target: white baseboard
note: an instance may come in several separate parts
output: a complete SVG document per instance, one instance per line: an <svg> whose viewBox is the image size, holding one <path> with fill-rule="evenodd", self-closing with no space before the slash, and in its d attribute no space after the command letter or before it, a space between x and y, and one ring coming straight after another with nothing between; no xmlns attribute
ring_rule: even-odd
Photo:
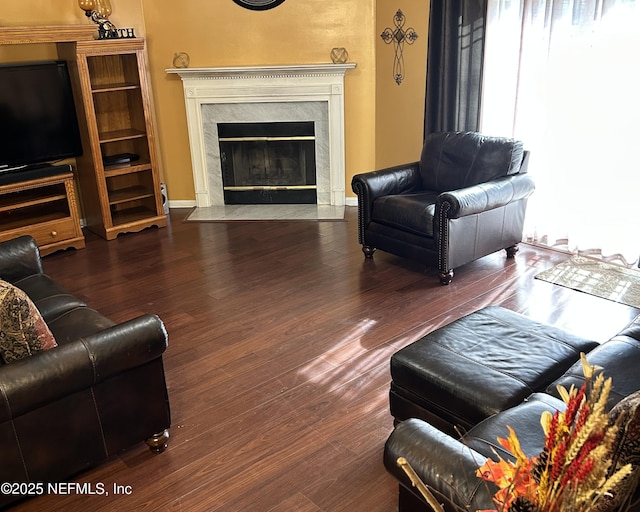
<svg viewBox="0 0 640 512"><path fill-rule="evenodd" d="M196 201L194 200L168 200L169 208L192 208L196 206Z"/></svg>

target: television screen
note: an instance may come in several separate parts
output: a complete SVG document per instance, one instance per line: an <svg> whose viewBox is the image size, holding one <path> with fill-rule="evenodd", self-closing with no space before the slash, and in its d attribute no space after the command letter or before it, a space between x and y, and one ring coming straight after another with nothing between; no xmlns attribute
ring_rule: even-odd
<svg viewBox="0 0 640 512"><path fill-rule="evenodd" d="M54 163L58 160L82 155L82 147L68 69L65 61L47 61L5 65L0 66L0 171L13 169L40 163Z"/></svg>

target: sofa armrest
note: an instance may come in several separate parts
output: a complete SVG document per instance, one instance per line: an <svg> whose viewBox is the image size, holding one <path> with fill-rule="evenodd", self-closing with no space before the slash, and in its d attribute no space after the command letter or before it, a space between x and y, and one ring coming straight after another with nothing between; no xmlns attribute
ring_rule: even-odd
<svg viewBox="0 0 640 512"><path fill-rule="evenodd" d="M38 247L32 236L25 235L6 241L0 242L0 278L6 281L13 283L19 279L30 275L44 273L43 268Z"/></svg>
<svg viewBox="0 0 640 512"><path fill-rule="evenodd" d="M437 211L445 210L447 218L458 218L479 213L501 207L518 200L526 198L532 194L535 188L534 180L528 174L516 174L462 189L442 193L438 198L437 205Z"/></svg>
<svg viewBox="0 0 640 512"><path fill-rule="evenodd" d="M488 459L484 456L420 419L409 419L399 424L387 440L384 451L384 463L387 470L405 487L417 496L421 497L418 490L412 487L411 480L397 464L398 457L404 457L439 503L444 503L447 510L470 510L491 509L496 508L491 498L497 489L491 482L487 482L475 476L476 470Z"/></svg>
<svg viewBox="0 0 640 512"><path fill-rule="evenodd" d="M168 346L168 336L164 324L157 315L146 314L122 323L83 339L94 367L94 379L96 383L102 381L109 376L146 363L161 356Z"/></svg>
<svg viewBox="0 0 640 512"><path fill-rule="evenodd" d="M161 320L156 315L144 315L103 330L90 336L69 342L47 351L40 352L28 358L0 367L0 423L4 422L65 396L90 387L112 376L132 368L140 366L161 356L167 347L167 333Z"/></svg>

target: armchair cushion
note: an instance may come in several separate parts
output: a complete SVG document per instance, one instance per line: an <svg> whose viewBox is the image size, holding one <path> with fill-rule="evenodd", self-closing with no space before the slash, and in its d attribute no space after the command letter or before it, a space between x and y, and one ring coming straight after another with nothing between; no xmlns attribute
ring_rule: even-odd
<svg viewBox="0 0 640 512"><path fill-rule="evenodd" d="M459 189L475 185L520 172L524 153L523 142L513 139L487 136L474 132L441 132L428 134L423 147L420 162L420 173L423 189L441 192Z"/></svg>
<svg viewBox="0 0 640 512"><path fill-rule="evenodd" d="M434 237L434 223L435 207L438 196L436 192L426 192L381 196L373 203L372 220L380 223L428 237Z"/></svg>
<svg viewBox="0 0 640 512"><path fill-rule="evenodd" d="M37 308L24 292L6 281L0 280L0 356L4 363L9 363L57 346L55 339Z"/></svg>

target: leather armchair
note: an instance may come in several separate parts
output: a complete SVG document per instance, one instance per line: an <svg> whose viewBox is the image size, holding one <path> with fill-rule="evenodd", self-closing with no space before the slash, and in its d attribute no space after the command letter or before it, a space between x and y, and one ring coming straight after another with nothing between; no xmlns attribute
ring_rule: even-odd
<svg viewBox="0 0 640 512"><path fill-rule="evenodd" d="M523 147L522 142L508 138L490 137L474 132L442 132L430 134L425 140L420 161L353 176L352 187L358 198L359 240L366 258L372 258L376 248L398 255L422 261L429 265L437 266L441 283L450 284L454 268L502 249L506 249L508 257L513 257L521 240L527 199L535 189L533 180L526 174L529 154Z"/></svg>

